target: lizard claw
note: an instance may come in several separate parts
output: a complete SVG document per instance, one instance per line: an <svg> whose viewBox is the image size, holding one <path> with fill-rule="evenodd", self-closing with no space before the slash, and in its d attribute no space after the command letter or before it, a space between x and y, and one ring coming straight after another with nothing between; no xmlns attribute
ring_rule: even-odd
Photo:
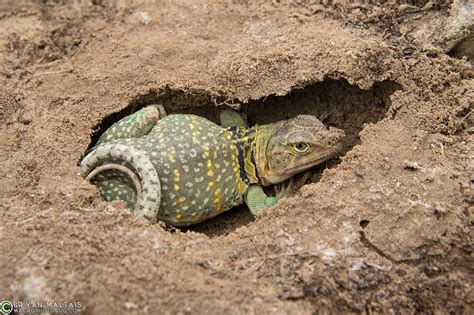
<svg viewBox="0 0 474 315"><path fill-rule="evenodd" d="M292 177L286 181L277 185L274 185L274 189L277 200L288 198L292 196L307 182L310 177L311 173L307 172L297 180L295 180L295 177Z"/></svg>

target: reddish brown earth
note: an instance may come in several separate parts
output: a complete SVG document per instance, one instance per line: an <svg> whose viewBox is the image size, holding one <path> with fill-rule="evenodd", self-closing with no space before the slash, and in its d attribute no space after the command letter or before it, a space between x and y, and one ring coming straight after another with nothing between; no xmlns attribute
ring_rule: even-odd
<svg viewBox="0 0 474 315"><path fill-rule="evenodd" d="M326 4L249 4L244 1L209 3L187 1L179 3L142 1L5 1L0 4L0 215L0 298L16 301L81 301L85 313L234 313L317 313L323 311L369 313L474 313L473 266L473 103L472 37L462 42L450 35L453 8L425 1L411 1L412 6L389 3L384 5ZM342 156L314 169L312 181L292 197L254 219L243 206L190 229L174 230L137 219L119 204L108 204L100 200L97 190L79 176L78 161L91 142L112 122L144 105L162 102L169 112L192 112L214 119L223 105L242 106L252 124L270 122L303 113L315 114L349 134Z"/></svg>

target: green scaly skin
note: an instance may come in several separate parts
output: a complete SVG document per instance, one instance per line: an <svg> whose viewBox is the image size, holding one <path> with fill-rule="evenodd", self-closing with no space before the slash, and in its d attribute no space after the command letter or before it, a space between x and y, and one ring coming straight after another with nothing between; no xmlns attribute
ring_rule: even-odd
<svg viewBox="0 0 474 315"><path fill-rule="evenodd" d="M344 135L342 130L335 128L326 128L315 116L303 115L277 123L247 128L243 119L235 111L227 110L221 114L221 127L202 117L180 114L165 116L161 105L147 107L119 121L104 132L96 145L81 161L81 174L98 187L102 196L106 201L121 200L139 216L155 223L159 220L174 226L186 226L204 221L245 202L254 216L264 209L277 203L279 199L265 195L262 187L283 182L290 177L332 157L339 151Z"/></svg>

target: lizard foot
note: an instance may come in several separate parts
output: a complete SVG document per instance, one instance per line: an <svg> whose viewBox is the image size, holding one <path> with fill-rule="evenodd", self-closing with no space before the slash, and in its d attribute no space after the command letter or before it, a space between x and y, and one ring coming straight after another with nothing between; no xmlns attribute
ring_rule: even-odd
<svg viewBox="0 0 474 315"><path fill-rule="evenodd" d="M301 177L296 180L295 177L292 177L286 181L282 183L275 185L274 186L275 195L277 200L288 198L294 195L302 186L306 184L311 175L310 172L305 172Z"/></svg>

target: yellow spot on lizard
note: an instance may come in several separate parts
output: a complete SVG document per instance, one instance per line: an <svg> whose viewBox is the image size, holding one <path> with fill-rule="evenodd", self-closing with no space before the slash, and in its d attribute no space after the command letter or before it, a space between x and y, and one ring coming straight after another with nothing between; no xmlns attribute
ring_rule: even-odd
<svg viewBox="0 0 474 315"><path fill-rule="evenodd" d="M213 199L215 206L216 204L217 209L220 209L222 204L222 200L221 191L220 189L217 189L214 194L214 201Z"/></svg>
<svg viewBox="0 0 474 315"><path fill-rule="evenodd" d="M236 187L237 185L237 189L240 194L243 194L245 189L244 190L244 185L242 183L240 179L238 179L237 182Z"/></svg>
<svg viewBox="0 0 474 315"><path fill-rule="evenodd" d="M181 197L177 196L175 200L176 206L177 207L181 208L183 206L186 199L185 197Z"/></svg>
<svg viewBox="0 0 474 315"><path fill-rule="evenodd" d="M173 172L174 176L174 181L176 182L180 182L180 172L176 169L175 168Z"/></svg>
<svg viewBox="0 0 474 315"><path fill-rule="evenodd" d="M168 156L169 161L173 163L176 162L176 161L172 153L171 152Z"/></svg>
<svg viewBox="0 0 474 315"><path fill-rule="evenodd" d="M207 163L208 173L207 173L209 177L213 177L214 175L213 167L212 164L211 160L208 160Z"/></svg>

